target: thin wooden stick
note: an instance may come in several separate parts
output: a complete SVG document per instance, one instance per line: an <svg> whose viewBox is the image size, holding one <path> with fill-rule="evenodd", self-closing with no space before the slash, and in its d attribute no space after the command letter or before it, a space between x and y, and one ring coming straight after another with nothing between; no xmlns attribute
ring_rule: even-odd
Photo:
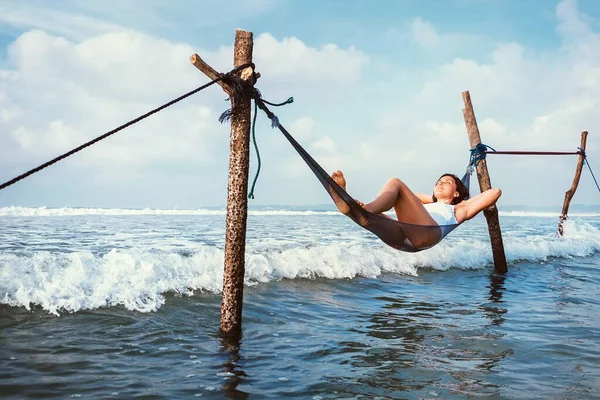
<svg viewBox="0 0 600 400"><path fill-rule="evenodd" d="M191 63L208 77L212 80L219 78L219 73L215 70L208 64L197 54L193 54L190 58ZM245 68L240 72L240 77L245 80L249 80L253 72L251 68ZM231 89L228 84L222 81L216 82L223 88L225 92L229 95L231 94ZM261 74L257 72L254 73L254 77L257 81L260 78Z"/></svg>
<svg viewBox="0 0 600 400"><path fill-rule="evenodd" d="M571 188L566 192L562 210L561 215L559 218L558 231L558 236L563 236L563 224L567 217L569 207L572 199L577 189L580 180L582 169L585 159L584 153L585 154L586 143L588 132L584 130L581 134L581 143L580 147L581 151L579 156L575 174L572 184Z"/></svg>
<svg viewBox="0 0 600 400"><path fill-rule="evenodd" d="M197 54L194 54L189 58L193 65L206 75L209 79L214 80L220 77L219 73L215 70L208 64ZM223 88L225 92L229 95L231 94L231 89L228 84L221 81L216 82Z"/></svg>

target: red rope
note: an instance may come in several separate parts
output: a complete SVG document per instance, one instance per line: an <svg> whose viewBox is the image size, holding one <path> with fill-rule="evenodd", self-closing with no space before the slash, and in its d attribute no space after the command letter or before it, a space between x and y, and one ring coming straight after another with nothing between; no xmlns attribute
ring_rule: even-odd
<svg viewBox="0 0 600 400"><path fill-rule="evenodd" d="M486 154L512 155L580 155L581 153L580 151L574 152L549 152L529 151L486 151Z"/></svg>

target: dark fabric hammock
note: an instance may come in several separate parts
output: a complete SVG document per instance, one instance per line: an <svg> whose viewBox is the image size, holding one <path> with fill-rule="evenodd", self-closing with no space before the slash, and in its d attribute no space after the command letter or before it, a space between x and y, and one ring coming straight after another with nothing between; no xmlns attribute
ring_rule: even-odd
<svg viewBox="0 0 600 400"><path fill-rule="evenodd" d="M306 163L335 202L335 195L348 206L347 216L362 227L368 230L377 236L386 244L396 249L407 252L416 252L430 248L434 246L460 224L441 226L437 225L429 226L411 224L402 222L377 214L369 212L363 208L343 189L333 180L330 176L295 139L291 135L284 127L280 125L276 116L264 105L260 99L256 99L258 106L266 112L268 117L272 120L273 126L279 129ZM463 178L463 182L469 187L470 170Z"/></svg>

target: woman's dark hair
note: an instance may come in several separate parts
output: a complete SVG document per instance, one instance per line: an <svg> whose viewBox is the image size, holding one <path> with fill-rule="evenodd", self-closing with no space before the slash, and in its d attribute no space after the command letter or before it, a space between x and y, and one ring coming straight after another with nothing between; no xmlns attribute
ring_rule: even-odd
<svg viewBox="0 0 600 400"><path fill-rule="evenodd" d="M441 176L438 181L442 178L446 176L452 177L454 179L459 196L453 198L451 204L454 205L458 204L469 197L469 191L468 189L458 176L453 174L447 173ZM432 196L433 202L437 202L437 199L434 194Z"/></svg>

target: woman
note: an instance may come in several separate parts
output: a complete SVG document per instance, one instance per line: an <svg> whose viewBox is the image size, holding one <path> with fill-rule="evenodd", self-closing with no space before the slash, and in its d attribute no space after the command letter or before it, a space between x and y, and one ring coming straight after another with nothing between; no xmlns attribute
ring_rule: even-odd
<svg viewBox="0 0 600 400"><path fill-rule="evenodd" d="M394 208L398 221L423 226L448 225L459 224L472 218L480 212L496 203L501 194L501 190L496 188L489 189L465 201L469 196L468 190L458 177L452 174L443 174L434 185L433 195L414 193L400 179L392 178L385 184L376 198L372 202L365 204L359 201L360 205L368 211L376 214L380 214ZM346 191L346 181L342 172L338 170L331 175L332 179ZM336 201L339 210L346 215L349 210L348 206L341 202Z"/></svg>

